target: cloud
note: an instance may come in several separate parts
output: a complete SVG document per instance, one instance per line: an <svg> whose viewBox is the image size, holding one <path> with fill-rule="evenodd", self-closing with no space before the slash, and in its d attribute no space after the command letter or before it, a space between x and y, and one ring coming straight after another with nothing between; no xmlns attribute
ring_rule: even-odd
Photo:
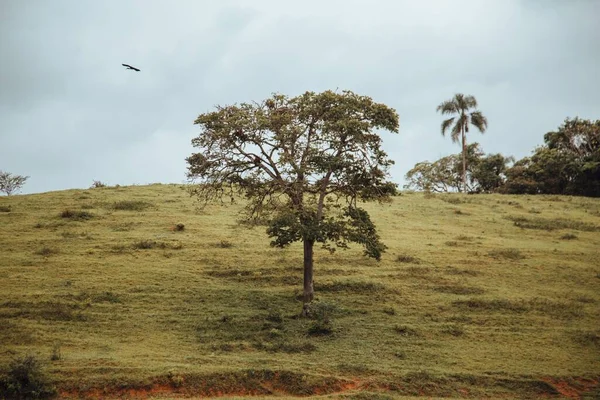
<svg viewBox="0 0 600 400"><path fill-rule="evenodd" d="M592 1L458 1L342 0L291 2L269 0L187 1L27 1L10 0L0 3L0 53L3 68L0 78L0 169L31 176L24 192L32 192L89 186L94 179L114 183L181 182L185 173L185 158L194 151L189 142L198 132L192 120L217 105L262 99L274 92L296 95L308 90L350 89L396 108L401 118L401 134L384 136L385 150L397 161L391 173L399 183L416 162L460 151L458 147L439 134L440 116L435 113L435 106L458 91L476 96L491 125L485 135L473 134L468 140L481 142L486 151L525 156L542 141L544 133L557 127L568 116L598 119L600 80L598 76L600 31L596 20L600 3ZM143 71L126 71L120 63L130 63Z"/></svg>

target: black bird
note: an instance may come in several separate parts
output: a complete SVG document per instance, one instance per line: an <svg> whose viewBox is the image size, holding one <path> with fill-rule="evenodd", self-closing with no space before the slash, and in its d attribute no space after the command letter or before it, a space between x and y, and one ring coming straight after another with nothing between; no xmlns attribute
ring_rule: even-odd
<svg viewBox="0 0 600 400"><path fill-rule="evenodd" d="M139 72L141 70L139 69L134 67L127 64L121 64L126 67L128 68L126 69L129 69L134 70Z"/></svg>

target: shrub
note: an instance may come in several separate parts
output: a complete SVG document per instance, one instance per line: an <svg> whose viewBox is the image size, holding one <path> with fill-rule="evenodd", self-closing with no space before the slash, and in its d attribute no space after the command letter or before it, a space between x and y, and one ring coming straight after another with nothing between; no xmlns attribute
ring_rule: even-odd
<svg viewBox="0 0 600 400"><path fill-rule="evenodd" d="M185 227L185 225L181 223L179 223L175 225L173 229L175 231L184 231Z"/></svg>
<svg viewBox="0 0 600 400"><path fill-rule="evenodd" d="M104 183L98 180L94 180L92 186L91 184L90 189L97 188L103 188L108 186Z"/></svg>
<svg viewBox="0 0 600 400"><path fill-rule="evenodd" d="M67 209L60 213L60 217L66 219L76 220L79 221L88 220L94 217L94 214L91 213L86 211L75 211Z"/></svg>
<svg viewBox="0 0 600 400"><path fill-rule="evenodd" d="M337 307L332 304L324 302L314 302L310 307L309 316L315 321L308 327L308 335L313 336L321 336L333 334L334 330L331 316Z"/></svg>
<svg viewBox="0 0 600 400"><path fill-rule="evenodd" d="M17 358L10 363L4 378L0 382L0 397L14 399L37 399L50 398L56 394L56 390L42 370L42 366L38 359L31 355L21 358Z"/></svg>
<svg viewBox="0 0 600 400"><path fill-rule="evenodd" d="M10 205L8 206L0 206L0 212L11 212L12 210Z"/></svg>
<svg viewBox="0 0 600 400"><path fill-rule="evenodd" d="M324 336L333 334L334 330L331 322L328 318L323 320L319 320L315 321L309 326L308 331L308 335L313 336Z"/></svg>

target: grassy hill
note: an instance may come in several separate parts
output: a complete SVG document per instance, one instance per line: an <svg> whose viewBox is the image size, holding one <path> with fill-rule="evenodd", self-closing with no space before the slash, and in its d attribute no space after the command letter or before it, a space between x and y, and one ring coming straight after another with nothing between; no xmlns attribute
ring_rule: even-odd
<svg viewBox="0 0 600 400"><path fill-rule="evenodd" d="M271 248L263 228L250 229L236 225L238 206L212 206L199 213L192 198L177 185L158 185L74 190L0 198L0 368L8 372L10 360L32 354L40 361L62 397L150 397L271 395L284 396L309 395L335 399L391 399L405 396L495 398L598 396L600 371L600 200L568 197L404 193L388 205L366 205L389 249L380 263L364 258L358 246L331 255L320 248L315 255L316 315L313 319L297 318L301 310L302 244L284 250Z"/></svg>

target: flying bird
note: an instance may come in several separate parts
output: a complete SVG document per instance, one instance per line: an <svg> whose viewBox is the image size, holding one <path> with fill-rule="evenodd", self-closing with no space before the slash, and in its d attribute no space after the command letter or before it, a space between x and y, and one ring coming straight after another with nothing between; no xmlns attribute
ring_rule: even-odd
<svg viewBox="0 0 600 400"><path fill-rule="evenodd" d="M139 69L134 67L127 64L121 64L126 67L128 68L126 69L134 70L139 72L141 70Z"/></svg>

